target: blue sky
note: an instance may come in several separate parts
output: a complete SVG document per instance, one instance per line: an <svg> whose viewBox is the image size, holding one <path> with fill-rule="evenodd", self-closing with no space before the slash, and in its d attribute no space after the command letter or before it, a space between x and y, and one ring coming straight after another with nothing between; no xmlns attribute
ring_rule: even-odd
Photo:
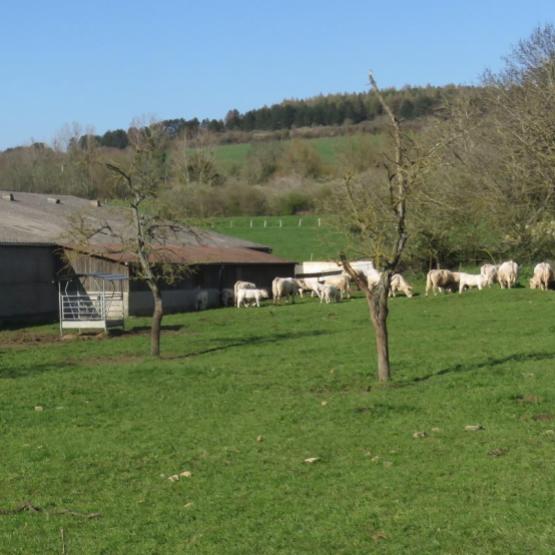
<svg viewBox="0 0 555 555"><path fill-rule="evenodd" d="M519 39L527 37L536 25L555 21L554 0L432 0L386 2L370 0L195 1L159 0L33 1L3 0L0 8L0 149L37 140L50 141L64 124L75 122L92 127L99 133L120 127L127 128L132 119L139 116L222 118L231 107L243 111L289 98L303 98L321 93L364 90L367 85L367 72L371 67L382 87L415 84L476 83L484 68L499 68L502 58Z"/></svg>

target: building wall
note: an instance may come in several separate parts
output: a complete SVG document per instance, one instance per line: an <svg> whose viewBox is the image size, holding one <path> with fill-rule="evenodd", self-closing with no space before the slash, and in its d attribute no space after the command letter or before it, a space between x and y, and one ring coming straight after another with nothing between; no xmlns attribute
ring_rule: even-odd
<svg viewBox="0 0 555 555"><path fill-rule="evenodd" d="M255 264L233 265L219 265L215 264L200 266L190 275L183 278L176 283L161 287L165 313L193 311L197 309L197 298L200 291L206 291L208 295L208 308L221 307L221 293L224 288L233 288L234 283L238 280L252 281L262 288L267 288L270 293L272 280L276 277L289 277L294 275L294 264ZM152 296L146 284L132 280L130 284L129 303L129 313L133 315L152 315L153 305Z"/></svg>
<svg viewBox="0 0 555 555"><path fill-rule="evenodd" d="M0 322L13 321L33 322L54 319L58 312L58 290L55 282L57 273L61 265L53 247L41 246L17 246L0 246Z"/></svg>
<svg viewBox="0 0 555 555"><path fill-rule="evenodd" d="M88 255L70 255L70 264L64 263L58 249L52 247L15 245L11 246L0 246L0 322L20 321L26 323L41 321L55 321L58 317L58 274L100 272L132 275L127 266ZM166 313L196 310L199 291L206 291L208 295L208 308L221 307L221 293L223 288L232 288L236 280L252 281L270 291L273 278L277 276L294 276L294 264L253 264L225 265L211 264L198 267L197 271L184 277L176 283L163 285L162 292ZM134 315L151 315L153 306L151 294L146 284L132 279L123 283L125 312ZM85 280L82 284L84 290L91 291L90 286Z"/></svg>

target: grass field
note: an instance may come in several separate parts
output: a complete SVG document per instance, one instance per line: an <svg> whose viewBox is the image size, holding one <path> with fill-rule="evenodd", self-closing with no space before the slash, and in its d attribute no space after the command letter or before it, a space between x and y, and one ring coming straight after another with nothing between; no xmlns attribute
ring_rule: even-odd
<svg viewBox="0 0 555 555"><path fill-rule="evenodd" d="M296 305L243 310L221 309L166 317L161 360L148 359L147 320L132 319L124 336L58 342L55 325L0 332L0 428L2 435L2 472L0 476L0 510L11 509L28 500L45 511L0 515L0 552L14 554L62 553L61 528L66 552L84 554L149 553L241 554L496 553L553 553L555 538L552 461L555 455L554 294L522 289L506 291L498 289L432 298L394 299L391 304L391 336L394 379L390 386L376 385L373 340L363 299L327 306L308 299ZM81 513L102 513L97 519L56 512L65 509ZM167 477L186 470L193 474L172 483ZM465 426L478 424L484 429L465 432ZM312 464L302 462L311 456L320 459ZM425 432L425 437L413 438L414 432Z"/></svg>
<svg viewBox="0 0 555 555"><path fill-rule="evenodd" d="M218 218L206 222L206 226L211 226L214 230L229 235L271 246L275 255L294 261L321 260L336 259L340 250L347 244L343 235L337 231L326 217L310 216L266 216L261 217L246 217ZM321 226L317 226L319 218Z"/></svg>
<svg viewBox="0 0 555 555"><path fill-rule="evenodd" d="M332 166L336 164L338 156L345 150L352 141L356 141L362 136L358 135L346 135L348 136L328 137L323 137L311 139L302 139L312 145L319 154L323 162ZM252 148L252 144L248 143L242 143L240 144L218 145L211 148L216 162L223 171L227 171L233 166L239 166L243 165L249 152ZM382 143L382 136L378 134L376 135L364 135L365 138L369 138L378 148ZM287 146L291 141L280 141L280 144Z"/></svg>

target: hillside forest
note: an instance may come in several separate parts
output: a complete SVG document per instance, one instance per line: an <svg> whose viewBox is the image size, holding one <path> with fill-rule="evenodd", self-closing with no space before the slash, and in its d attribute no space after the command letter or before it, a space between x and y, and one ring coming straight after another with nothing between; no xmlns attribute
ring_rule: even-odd
<svg viewBox="0 0 555 555"><path fill-rule="evenodd" d="M0 188L5 190L68 194L111 201L121 200L124 195L106 163L124 164L132 155L133 129L154 125L165 134L164 169L159 181L159 203L171 204L173 217L192 219L242 215L341 214L345 202L343 185L346 176L371 197L386 179L383 161L392 147L386 119L373 91L325 95L303 100L290 100L242 113L232 108L222 120L175 119L162 121L135 121L128 130L117 129L99 135L76 124L66 127L49 143L33 143L0 151ZM508 53L503 67L497 72L485 70L478 86L407 87L382 91L398 119L410 147L409 158L437 143L443 145L410 199L408 230L411 238L405 257L408 266L423 268L434 264L453 265L471 260L497 260L506 256L527 260L549 257L555 246L555 117L552 108L555 97L555 27L549 24L538 28Z"/></svg>

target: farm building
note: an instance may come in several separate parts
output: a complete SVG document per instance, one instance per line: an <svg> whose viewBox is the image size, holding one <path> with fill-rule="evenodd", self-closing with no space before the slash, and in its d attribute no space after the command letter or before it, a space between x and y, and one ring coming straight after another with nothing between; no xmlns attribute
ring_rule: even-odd
<svg viewBox="0 0 555 555"><path fill-rule="evenodd" d="M122 251L120 239L126 235L131 222L127 208L109 206L72 196L50 196L41 194L0 192L0 322L20 320L27 322L53 320L58 314L58 281L61 277L76 274L118 274L129 278L124 284L125 312L132 315L148 314L153 306L150 293L145 283L135 279L137 261L131 253ZM270 287L272 279L278 275L285 276L294 274L294 263L272 256L270 247L227 236L204 229L176 227L164 247L164 262L189 267L189 271L172 284L162 284L162 293L166 312L195 310L199 291L207 291L209 307L220 306L221 292L239 279L253 281L262 287ZM72 230L85 223L91 228L102 230L85 245L72 242ZM89 284L85 276L81 281L85 292Z"/></svg>

